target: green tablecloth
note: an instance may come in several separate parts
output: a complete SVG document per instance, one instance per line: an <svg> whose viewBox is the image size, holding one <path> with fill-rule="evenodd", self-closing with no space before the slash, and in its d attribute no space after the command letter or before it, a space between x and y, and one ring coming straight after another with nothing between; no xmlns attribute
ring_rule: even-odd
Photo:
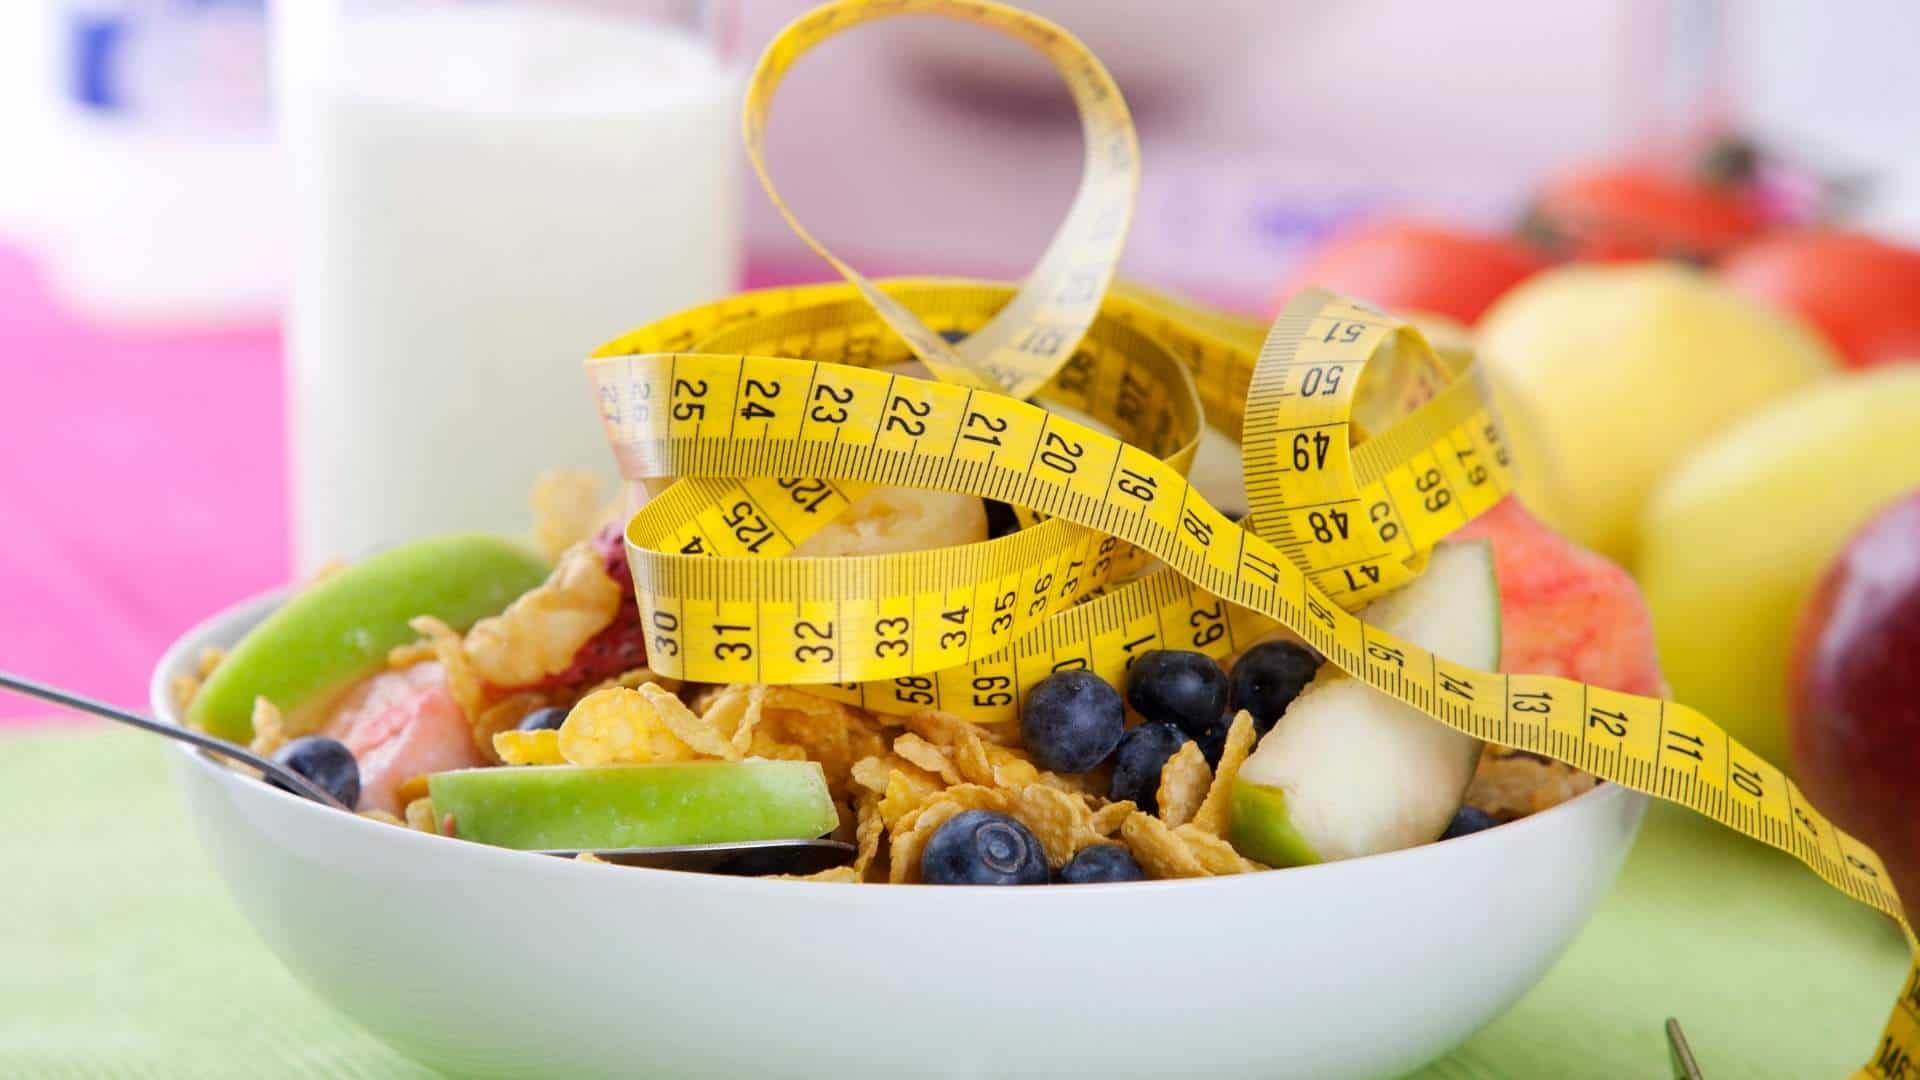
<svg viewBox="0 0 1920 1080"><path fill-rule="evenodd" d="M0 739L0 1076L395 1077L427 1075L340 1019L294 982L254 938L198 852L154 740L128 733L87 731ZM1660 1025L1668 1014L1682 1019L1708 1079L1843 1076L1868 1054L1905 971L1906 956L1894 927L1823 886L1795 863L1678 810L1655 807L1617 888L1554 972L1512 1011L1421 1075L1440 1078L1668 1077Z"/></svg>

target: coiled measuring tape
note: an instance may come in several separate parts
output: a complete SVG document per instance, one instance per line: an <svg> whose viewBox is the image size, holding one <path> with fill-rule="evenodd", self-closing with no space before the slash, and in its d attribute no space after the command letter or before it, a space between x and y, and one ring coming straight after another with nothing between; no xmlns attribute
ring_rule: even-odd
<svg viewBox="0 0 1920 1080"><path fill-rule="evenodd" d="M1085 667L1119 683L1131 656L1159 647L1228 655L1281 626L1315 646L1343 671L1469 735L1552 757L1622 785L1679 803L1797 857L1838 890L1893 917L1915 944L1884 866L1870 849L1828 822L1781 772L1692 708L1547 676L1473 671L1368 625L1352 612L1417 575L1434 545L1512 489L1509 454L1475 369L1441 360L1413 327L1360 303L1313 291L1295 298L1269 328L1112 281L1138 182L1137 144L1125 103L1103 67L1063 28L985 0L838 0L799 18L765 50L749 87L744 128L751 162L782 215L847 282L745 293L644 326L597 350L587 364L611 443L628 477L681 478L630 520L626 539L653 669L684 680L810 685L822 694L885 713L933 707L991 725L1012 722L1025 689L1056 670ZM1020 286L929 278L871 282L823 248L781 202L764 165L763 138L772 94L795 59L829 36L871 20L902 14L947 15L1021 38L1055 63L1079 105L1087 151L1082 183L1063 226ZM1031 525L996 541L905 554L833 559L782 558L876 484L960 492L1025 508ZM1203 422L1240 437L1250 514L1237 524L1203 499L1185 477ZM1907 1077L1920 1067L1920 966L1915 966L1864 1076ZM935 380L886 370L917 359ZM1115 434L1046 407L1067 405Z"/></svg>

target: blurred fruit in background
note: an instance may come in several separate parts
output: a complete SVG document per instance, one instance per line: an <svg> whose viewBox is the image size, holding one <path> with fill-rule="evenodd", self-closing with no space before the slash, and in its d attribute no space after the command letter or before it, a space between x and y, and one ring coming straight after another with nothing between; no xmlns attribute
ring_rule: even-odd
<svg viewBox="0 0 1920 1080"><path fill-rule="evenodd" d="M1788 657L1797 620L1819 574L1854 530L1891 499L1920 485L1920 366L1894 366L1828 379L1751 416L1701 448L1669 474L1648 501L1636 567L1653 612L1661 658L1676 699L1704 711L1755 751L1785 766ZM1623 412L1613 418L1627 426L1640 421Z"/></svg>
<svg viewBox="0 0 1920 1080"><path fill-rule="evenodd" d="M1631 567L1642 502L1661 476L1687 453L1754 409L1830 371L1837 362L1825 345L1797 322L1740 295L1701 272L1674 263L1574 265L1552 269L1520 285L1489 310L1478 329L1479 346L1517 457L1520 496L1536 514L1582 544Z"/></svg>
<svg viewBox="0 0 1920 1080"><path fill-rule="evenodd" d="M1882 855L1911 911L1920 895L1920 814L1915 813L1915 796L1920 794L1920 619L1920 490L1900 498L1853 537L1818 585L1800 621L1791 670L1790 745L1795 772L1815 804Z"/></svg>
<svg viewBox="0 0 1920 1080"><path fill-rule="evenodd" d="M1542 188L1521 229L1535 243L1558 254L1579 259L1612 261L1664 257L1707 263L1766 230L1770 222L1756 179L1759 157L1750 144L1730 138L1711 145L1690 168L1663 161L1605 163L1569 171Z"/></svg>
<svg viewBox="0 0 1920 1080"><path fill-rule="evenodd" d="M1278 293L1275 310L1301 288L1317 286L1359 298L1396 313L1431 312L1472 325L1501 294L1550 265L1546 257L1520 241L1497 234L1391 216L1365 221L1337 232L1295 269Z"/></svg>
<svg viewBox="0 0 1920 1080"><path fill-rule="evenodd" d="M1903 360L1920 361L1920 251L1840 229L1809 229L1774 234L1734 251L1719 271L1736 289L1797 314L1824 334L1851 368Z"/></svg>

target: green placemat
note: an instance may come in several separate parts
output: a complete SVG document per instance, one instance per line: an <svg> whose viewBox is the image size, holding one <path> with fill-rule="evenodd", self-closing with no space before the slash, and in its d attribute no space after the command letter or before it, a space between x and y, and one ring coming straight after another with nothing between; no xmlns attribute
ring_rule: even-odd
<svg viewBox="0 0 1920 1080"><path fill-rule="evenodd" d="M155 741L128 733L87 731L0 739L0 1077L401 1077L429 1075L360 1033L297 985L253 936L199 853ZM1796 864L1681 811L1656 806L1615 892L1554 972L1512 1011L1420 1076L1437 1078L1668 1077L1660 1025L1668 1014L1682 1019L1709 1079L1841 1077L1866 1058L1904 973L1906 958L1897 932L1882 919L1828 889ZM1499 897L1488 897L1489 918L1499 919ZM1405 992L1446 993L1444 987L1405 988Z"/></svg>

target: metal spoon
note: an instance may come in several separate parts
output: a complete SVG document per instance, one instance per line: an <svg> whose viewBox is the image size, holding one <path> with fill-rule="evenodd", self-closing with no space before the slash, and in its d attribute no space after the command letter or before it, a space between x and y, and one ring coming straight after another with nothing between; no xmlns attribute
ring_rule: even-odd
<svg viewBox="0 0 1920 1080"><path fill-rule="evenodd" d="M852 844L824 838L715 843L711 844L588 850L541 850L533 853L569 858L585 853L615 864L741 876L784 874L808 874L849 862L856 850Z"/></svg>
<svg viewBox="0 0 1920 1080"><path fill-rule="evenodd" d="M736 875L805 874L850 861L856 850L852 844L828 839L787 839L653 847L538 851L533 853L569 858L585 853L616 864ZM97 715L151 733L188 743L211 755L249 765L277 785L330 808L351 812L327 791L293 770L229 741L182 726L167 723L55 687L0 671L0 688Z"/></svg>
<svg viewBox="0 0 1920 1080"><path fill-rule="evenodd" d="M211 755L242 763L256 769L277 785L330 808L351 811L323 788L288 768L229 741L182 726L165 723L146 716L38 682L0 671L0 687L113 720L145 731L191 744Z"/></svg>

